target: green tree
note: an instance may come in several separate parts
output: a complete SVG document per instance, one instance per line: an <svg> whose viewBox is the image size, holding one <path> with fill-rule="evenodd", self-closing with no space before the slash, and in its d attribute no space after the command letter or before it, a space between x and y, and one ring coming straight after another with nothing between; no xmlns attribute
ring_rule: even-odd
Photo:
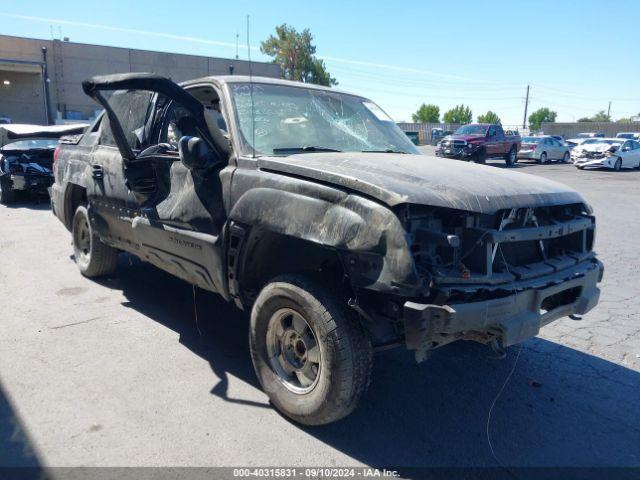
<svg viewBox="0 0 640 480"><path fill-rule="evenodd" d="M582 117L577 120L579 123L592 122L592 119L588 117Z"/></svg>
<svg viewBox="0 0 640 480"><path fill-rule="evenodd" d="M472 123L472 112L469 107L468 107L463 104L461 104L448 111L444 113L443 118L444 123L462 124Z"/></svg>
<svg viewBox="0 0 640 480"><path fill-rule="evenodd" d="M611 117L603 110L601 110L592 117L591 116L591 120L594 122L609 122L611 121Z"/></svg>
<svg viewBox="0 0 640 480"><path fill-rule="evenodd" d="M276 35L270 35L268 39L261 43L260 49L263 54L273 57L273 62L280 65L285 79L328 86L337 84L336 79L331 76L327 70L324 61L315 57L316 47L312 44L313 36L308 28L300 32L285 23L276 27Z"/></svg>
<svg viewBox="0 0 640 480"><path fill-rule="evenodd" d="M431 104L425 104L423 103L415 113L411 115L414 123L439 123L440 111L439 107L435 105Z"/></svg>
<svg viewBox="0 0 640 480"><path fill-rule="evenodd" d="M551 110L545 107L537 110L530 115L528 119L529 121L529 128L532 130L539 130L542 122L555 122L557 116L557 112Z"/></svg>
<svg viewBox="0 0 640 480"><path fill-rule="evenodd" d="M497 114L489 110L486 114L482 115L479 115L477 119L478 123L500 124L501 124L501 120Z"/></svg>

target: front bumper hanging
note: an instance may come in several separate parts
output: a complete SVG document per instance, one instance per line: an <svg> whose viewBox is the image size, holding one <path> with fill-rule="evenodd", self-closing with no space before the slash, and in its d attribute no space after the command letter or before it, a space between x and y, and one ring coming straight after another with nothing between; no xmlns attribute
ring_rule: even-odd
<svg viewBox="0 0 640 480"><path fill-rule="evenodd" d="M601 262L593 258L573 268L568 272L560 272L545 278L546 286L537 288L518 290L518 283L512 283L513 294L497 299L470 303L445 305L422 304L408 301L404 305L404 316L406 347L415 351L418 359L422 359L425 352L438 346L439 339L446 338L450 341L465 338L488 338L487 333L492 337L500 340L504 347L522 342L537 335L541 327L559 318L575 314L585 314L597 305L600 293L597 283L601 280L604 268Z"/></svg>

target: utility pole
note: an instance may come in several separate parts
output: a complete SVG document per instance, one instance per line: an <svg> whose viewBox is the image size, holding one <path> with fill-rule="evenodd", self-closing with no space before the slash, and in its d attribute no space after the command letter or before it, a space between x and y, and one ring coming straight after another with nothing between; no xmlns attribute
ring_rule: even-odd
<svg viewBox="0 0 640 480"><path fill-rule="evenodd" d="M47 48L43 46L41 49L42 55L42 60L41 73L43 85L43 96L44 110L46 125L50 125L52 121L50 111L49 86L49 82L50 80L48 75L47 60Z"/></svg>
<svg viewBox="0 0 640 480"><path fill-rule="evenodd" d="M611 118L610 117L611 105L611 101L609 101L607 113L607 117Z"/></svg>
<svg viewBox="0 0 640 480"><path fill-rule="evenodd" d="M527 115L528 111L529 95L530 86L528 85L527 84L526 96L524 113L523 126L523 130L527 129L526 128Z"/></svg>

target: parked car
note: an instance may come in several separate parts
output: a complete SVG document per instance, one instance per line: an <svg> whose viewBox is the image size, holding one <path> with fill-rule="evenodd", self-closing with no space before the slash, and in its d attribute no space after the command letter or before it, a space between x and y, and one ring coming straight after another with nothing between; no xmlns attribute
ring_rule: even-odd
<svg viewBox="0 0 640 480"><path fill-rule="evenodd" d="M604 138L595 143L589 144L584 146L579 153L574 156L574 164L578 169L605 168L613 169L617 171L629 168L640 168L640 143L633 140L627 140L619 138Z"/></svg>
<svg viewBox="0 0 640 480"><path fill-rule="evenodd" d="M616 138L630 139L638 141L640 140L640 133L638 132L621 132L616 135Z"/></svg>
<svg viewBox="0 0 640 480"><path fill-rule="evenodd" d="M569 139L565 140L565 144L568 146L571 151L577 147L582 146L580 145L585 145L598 142L598 138L571 138L573 139Z"/></svg>
<svg viewBox="0 0 640 480"><path fill-rule="evenodd" d="M373 350L402 345L415 352L417 361L425 360L432 349L463 339L492 345L497 351L535 336L543 325L568 315L585 313L597 305L603 268L592 249L596 219L583 197L569 187L538 177L421 155L395 123L371 100L320 86L277 79L239 76L209 77L178 84L157 75L133 73L95 77L82 83L84 91L104 107L105 112L81 138L64 138L59 147L51 196L53 212L71 232L75 260L82 275L94 277L115 272L119 251L129 252L188 282L220 295L250 313L250 350L257 377L274 406L294 420L309 425L327 424L350 413L364 394L370 381ZM218 128L217 115L221 115L227 129ZM221 113L209 108L219 102Z"/></svg>
<svg viewBox="0 0 640 480"><path fill-rule="evenodd" d="M9 204L14 201L16 191L21 191L37 193L46 193L47 189L53 182L52 166L54 151L58 143L59 136L82 133L86 125L82 124L78 125L46 126L18 124L1 124L0 129L0 204Z"/></svg>
<svg viewBox="0 0 640 480"><path fill-rule="evenodd" d="M558 141L555 137L549 136L528 136L522 138L521 148L518 152L518 159L534 160L538 163L543 164L549 161L556 160L567 164L570 160L570 150L565 144Z"/></svg>
<svg viewBox="0 0 640 480"><path fill-rule="evenodd" d="M467 160L472 160L477 163L484 163L489 158L504 158L507 165L512 166L517 162L517 153L520 148L521 140L519 135L506 135L501 125L497 124L469 124L460 127L451 135L445 136L434 151L437 156Z"/></svg>
<svg viewBox="0 0 640 480"><path fill-rule="evenodd" d="M576 138L604 138L605 136L604 132L585 132L581 133L577 133Z"/></svg>
<svg viewBox="0 0 640 480"><path fill-rule="evenodd" d="M0 116L0 124L8 124L12 123L12 119L10 117L4 116Z"/></svg>

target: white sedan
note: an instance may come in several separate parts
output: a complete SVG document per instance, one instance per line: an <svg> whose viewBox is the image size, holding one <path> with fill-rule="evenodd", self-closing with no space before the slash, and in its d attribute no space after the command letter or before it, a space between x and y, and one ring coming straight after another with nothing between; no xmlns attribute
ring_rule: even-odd
<svg viewBox="0 0 640 480"><path fill-rule="evenodd" d="M616 138L602 138L596 143L592 143L581 147L580 151L572 154L575 166L579 169L592 168L609 168L617 171L623 168L640 168L640 143L636 141Z"/></svg>

